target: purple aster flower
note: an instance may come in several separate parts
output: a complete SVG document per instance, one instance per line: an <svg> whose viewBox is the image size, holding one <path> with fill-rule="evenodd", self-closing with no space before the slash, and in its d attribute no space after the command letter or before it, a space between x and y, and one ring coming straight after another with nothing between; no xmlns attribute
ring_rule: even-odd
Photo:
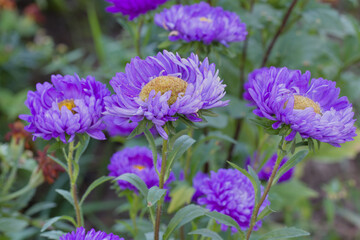
<svg viewBox="0 0 360 240"><path fill-rule="evenodd" d="M130 123L128 119L121 118L110 116L106 116L103 118L105 125L106 123L106 129L111 137L118 136L127 136L137 127L138 123L134 122L132 122Z"/></svg>
<svg viewBox="0 0 360 240"><path fill-rule="evenodd" d="M266 118L274 121L273 128L277 129L283 125L288 125L292 131L284 140L291 141L298 132L302 138L312 138L339 147L341 143L354 140L356 129L354 125L355 120L352 105L345 96L339 98L340 89L336 87L336 83L331 81L320 78L310 80L310 71L303 74L298 70L289 70L286 68L278 68L273 67L269 68L258 69L249 75L249 81L245 86L246 92L244 96L256 109L253 111L257 116Z"/></svg>
<svg viewBox="0 0 360 240"><path fill-rule="evenodd" d="M144 181L148 188L155 186L159 186L159 178L154 166L153 161L152 151L146 147L141 147L137 146L132 148L126 148L122 150L117 152L111 157L110 164L108 165L109 175L110 176L118 177L123 174L127 173L131 173L135 174L139 177ZM136 188L131 184L123 180L119 180L118 183L121 189L125 189L136 190ZM165 188L168 188L169 183L175 180L175 176L172 171L169 177L165 184ZM162 156L158 155L157 162L157 168L160 173L161 167L161 157Z"/></svg>
<svg viewBox="0 0 360 240"><path fill-rule="evenodd" d="M204 194L201 190L204 179L207 179L209 177L208 174L201 172L199 172L194 176L193 181L193 186L195 190L195 192L192 198L192 201L195 202L196 202L198 198Z"/></svg>
<svg viewBox="0 0 360 240"><path fill-rule="evenodd" d="M73 231L62 236L61 236L59 240L124 240L124 238L120 238L120 237L113 234L112 233L108 234L104 232L100 231L97 231L97 232L93 229L86 233L85 229L82 227L80 227L75 230L77 231Z"/></svg>
<svg viewBox="0 0 360 240"><path fill-rule="evenodd" d="M266 162L258 173L258 176L260 180L268 181L270 177L275 164L277 159L277 154L273 154ZM262 162L258 155L260 155L258 153L254 153L254 157L253 158L249 157L247 158L246 163L246 169L249 165L256 168ZM294 168L291 168L279 178L279 183L282 182L289 180L293 176ZM279 169L288 161L288 157L284 157L281 161L279 168Z"/></svg>
<svg viewBox="0 0 360 240"><path fill-rule="evenodd" d="M127 15L129 16L129 20L132 20L142 14L145 14L149 11L156 9L159 5L163 4L168 0L105 0L113 4L114 5L109 7L108 6L107 11L113 13L122 13L123 15Z"/></svg>
<svg viewBox="0 0 360 240"><path fill-rule="evenodd" d="M125 73L117 73L110 83L116 94L105 98L106 111L105 114L122 118L128 119L134 122L139 122L145 119L149 120L155 125L156 129L163 138L167 140L168 136L162 127L167 121L176 121L180 115L192 121L202 121L198 114L199 110L225 106L229 103L221 100L225 94L224 90L225 86L219 76L214 64L210 64L207 58L202 62L200 62L197 55L193 54L187 59L182 58L178 55L165 51L153 57L147 57L144 61L138 57L134 58L125 68Z"/></svg>
<svg viewBox="0 0 360 240"><path fill-rule="evenodd" d="M250 225L251 217L254 208L255 200L255 192L251 182L248 178L239 171L232 169L219 169L217 173L212 171L210 177L203 179L197 189L203 193L203 197L198 198L197 202L201 205L206 205L206 208L212 211L216 211L231 217L236 221L243 230L247 229ZM267 206L270 204L267 197L261 206L259 213ZM261 225L261 221L259 221L254 225L254 230L257 230ZM227 226L222 224L221 228L223 231L227 231ZM232 232L236 232L236 228L232 228Z"/></svg>
<svg viewBox="0 0 360 240"><path fill-rule="evenodd" d="M52 75L51 82L37 83L35 92L29 91L25 105L30 109L31 115L19 115L20 118L30 123L25 129L33 134L34 139L40 137L46 140L59 137L62 142L66 143L66 136L70 136L68 142L72 141L77 133L85 133L94 138L101 140L105 139L105 134L101 131L105 129L105 125L102 120L102 113L104 110L104 97L110 95L110 91L106 87L106 85L96 81L94 77L88 76L84 79L80 79L78 75Z"/></svg>
<svg viewBox="0 0 360 240"><path fill-rule="evenodd" d="M175 5L169 9L165 9L161 14L156 14L154 20L157 25L169 31L170 31L169 40L174 41L181 39L185 40L186 42L197 41L202 41L206 44L209 44L213 42L219 42L227 47L227 42L236 42L245 40L247 35L246 24L241 22L239 16L235 13L223 10L221 7L213 7L204 2L199 2L201 3L190 5Z"/></svg>

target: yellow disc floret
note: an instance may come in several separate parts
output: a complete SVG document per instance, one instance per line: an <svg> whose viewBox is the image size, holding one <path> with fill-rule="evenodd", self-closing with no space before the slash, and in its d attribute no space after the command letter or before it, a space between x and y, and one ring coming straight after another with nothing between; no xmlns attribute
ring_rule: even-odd
<svg viewBox="0 0 360 240"><path fill-rule="evenodd" d="M179 78L171 76L161 76L152 80L145 85L142 89L139 95L140 99L144 101L148 99L149 95L152 90L155 90L156 94L159 92L162 94L167 93L165 92L171 91L171 96L168 101L168 104L171 105L175 103L180 93L185 94L187 86L187 82Z"/></svg>
<svg viewBox="0 0 360 240"><path fill-rule="evenodd" d="M294 109L303 110L309 107L313 108L314 112L318 114L321 114L321 109L318 103L315 102L309 98L299 95L294 95Z"/></svg>
<svg viewBox="0 0 360 240"><path fill-rule="evenodd" d="M73 113L75 114L76 112L73 110L72 109L76 107L76 106L73 99L68 99L64 100L58 103L59 110L61 111L61 108L64 106L68 109Z"/></svg>
<svg viewBox="0 0 360 240"><path fill-rule="evenodd" d="M133 165L133 169L134 168L141 171L142 170L146 168L145 166L141 165Z"/></svg>

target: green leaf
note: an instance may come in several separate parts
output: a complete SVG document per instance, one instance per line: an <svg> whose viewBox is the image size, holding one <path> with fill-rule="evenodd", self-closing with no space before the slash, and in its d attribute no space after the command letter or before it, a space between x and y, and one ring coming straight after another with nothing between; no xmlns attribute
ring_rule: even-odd
<svg viewBox="0 0 360 240"><path fill-rule="evenodd" d="M236 221L234 219L227 215L220 213L216 211L213 211L205 213L205 215L217 221L218 223L228 225L226 226L235 227L240 233L244 234L243 233L240 228Z"/></svg>
<svg viewBox="0 0 360 240"><path fill-rule="evenodd" d="M137 127L133 130L127 138L128 140L131 139L136 136L144 132L146 128L147 124L147 120L143 120L139 122Z"/></svg>
<svg viewBox="0 0 360 240"><path fill-rule="evenodd" d="M198 217L203 216L208 212L208 210L196 205L191 204L177 211L173 218L170 221L164 234L163 239L163 240L167 240L175 230L189 222Z"/></svg>
<svg viewBox="0 0 360 240"><path fill-rule="evenodd" d="M211 238L213 240L224 240L219 236L221 235L219 235L215 232L205 228L201 228L203 229L198 229L187 234L194 235L194 234L198 235L202 235L200 236Z"/></svg>
<svg viewBox="0 0 360 240"><path fill-rule="evenodd" d="M147 203L148 207L150 207L156 204L166 193L166 189L159 189L159 187L155 186L154 186L149 190L147 198Z"/></svg>
<svg viewBox="0 0 360 240"><path fill-rule="evenodd" d="M274 212L276 212L268 206L266 206L264 210L258 215L257 220L258 221L264 218L270 214Z"/></svg>
<svg viewBox="0 0 360 240"><path fill-rule="evenodd" d="M35 204L26 211L25 214L26 215L30 216L40 212L44 210L56 207L56 203L52 202L40 202Z"/></svg>
<svg viewBox="0 0 360 240"><path fill-rule="evenodd" d="M75 221L72 217L68 216L60 216L52 218L45 222L45 223L41 229L40 232L44 232L45 230L56 222L62 220L66 220L73 224L76 228L77 225Z"/></svg>
<svg viewBox="0 0 360 240"><path fill-rule="evenodd" d="M282 175L286 173L286 172L297 164L305 158L309 152L308 150L301 150L291 157L278 171L274 179L273 184L276 184Z"/></svg>
<svg viewBox="0 0 360 240"><path fill-rule="evenodd" d="M311 235L307 232L303 230L295 228L296 227L292 227L288 228L284 228L272 231L261 236L258 240L275 240L288 239L298 237L308 236Z"/></svg>
<svg viewBox="0 0 360 240"><path fill-rule="evenodd" d="M170 149L173 149L174 144L176 140L180 137L184 135L187 135L189 131L189 129L185 129L183 130L182 130L178 132L174 135L173 135L169 141L169 143L168 144Z"/></svg>
<svg viewBox="0 0 360 240"><path fill-rule="evenodd" d="M257 195L255 198L255 205L258 204L259 199L260 201L261 195L261 190L260 188L261 184L257 174L249 164L248 169L248 171L252 178L255 180L256 186L257 191L255 191Z"/></svg>
<svg viewBox="0 0 360 240"><path fill-rule="evenodd" d="M259 191L261 194L260 187L258 187L258 184L256 180L244 169L243 169L235 164L231 162L228 162L232 167L238 170L242 173L247 177L248 177L252 184L255 192L255 205L257 204L260 199L259 196Z"/></svg>
<svg viewBox="0 0 360 240"><path fill-rule="evenodd" d="M167 160L168 162L166 172L166 176L168 176L172 166L173 162L179 159L195 142L195 140L189 136L187 135L183 135L176 140L173 147L170 152L168 152Z"/></svg>
<svg viewBox="0 0 360 240"><path fill-rule="evenodd" d="M143 180L136 175L131 173L126 173L114 179L114 181L122 180L126 181L130 183L137 188L144 197L147 198L148 193L148 189L146 185Z"/></svg>
<svg viewBox="0 0 360 240"><path fill-rule="evenodd" d="M207 109L203 109L198 112L198 113L204 116L216 117L219 116L218 114L213 112L213 111Z"/></svg>
<svg viewBox="0 0 360 240"><path fill-rule="evenodd" d="M114 179L114 177L107 176L103 176L97 179L93 182L91 184L87 189L84 194L82 198L81 197L80 205L82 205L86 198L91 192L93 190L98 186L105 182L109 181L110 180Z"/></svg>
<svg viewBox="0 0 360 240"><path fill-rule="evenodd" d="M28 227L28 222L24 220L13 218L9 218L3 217L1 218L0 219L0 232L3 232L8 233L20 231L26 227L27 225Z"/></svg>
<svg viewBox="0 0 360 240"><path fill-rule="evenodd" d="M145 128L144 133L147 140L149 144L151 151L152 149L153 159L153 166L158 166L157 165L157 159L158 155L154 138L152 134L149 130L150 129ZM155 167L155 169L158 175L159 175L158 169Z"/></svg>
<svg viewBox="0 0 360 240"><path fill-rule="evenodd" d="M50 231L46 232L40 234L40 236L45 237L49 239L57 240L60 239L61 236L67 233L61 231L55 230L54 231Z"/></svg>
<svg viewBox="0 0 360 240"><path fill-rule="evenodd" d="M62 149L66 147L66 144L61 141L58 139L56 139L56 142L50 145L49 149L48 147L48 152L54 152L59 149Z"/></svg>
<svg viewBox="0 0 360 240"><path fill-rule="evenodd" d="M195 189L186 183L186 182L179 185L174 189L172 190L170 194L171 198L171 201L169 206L167 210L168 213L171 213L175 211L184 205L190 203L193 195L195 191Z"/></svg>
<svg viewBox="0 0 360 240"><path fill-rule="evenodd" d="M64 163L59 159L49 154L47 156L57 163L63 168L64 168L65 171L68 171L66 164Z"/></svg>
<svg viewBox="0 0 360 240"><path fill-rule="evenodd" d="M80 158L87 148L90 140L90 136L86 134L81 134L83 135L79 135L80 140L76 149L75 159L74 157L74 159L76 163L78 163Z"/></svg>
<svg viewBox="0 0 360 240"><path fill-rule="evenodd" d="M63 197L73 206L74 206L74 202L71 194L69 191L61 189L56 189L55 191L58 193Z"/></svg>

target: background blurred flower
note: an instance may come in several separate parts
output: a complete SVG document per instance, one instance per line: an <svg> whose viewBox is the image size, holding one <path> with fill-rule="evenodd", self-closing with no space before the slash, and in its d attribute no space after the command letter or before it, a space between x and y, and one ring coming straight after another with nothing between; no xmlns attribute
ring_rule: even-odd
<svg viewBox="0 0 360 240"><path fill-rule="evenodd" d="M124 240L124 238L120 238L120 237L113 234L112 233L108 234L104 232L100 231L97 231L97 232L93 229L86 233L85 229L82 227L80 227L75 230L77 231L73 231L62 236L61 236L59 240Z"/></svg>
<svg viewBox="0 0 360 240"><path fill-rule="evenodd" d="M212 211L216 211L232 217L239 225L244 230L249 227L252 213L254 208L255 198L255 193L251 181L239 171L232 169L219 169L217 173L212 171L210 176L202 180L200 184L196 186L196 190L202 192L204 196L198 198L197 202L201 205L206 205L206 208ZM260 212L271 203L266 198L260 208ZM261 225L261 221L258 221L253 229L257 230ZM226 231L228 227L225 225L221 225L221 230ZM236 228L232 228L232 232L237 232Z"/></svg>
<svg viewBox="0 0 360 240"><path fill-rule="evenodd" d="M266 163L262 166L260 171L258 171L258 176L260 180L268 181L270 177L275 164L277 159L277 154L273 154L266 162ZM249 156L246 161L246 169L250 166L256 170L257 170L263 159L260 157L258 153L254 153L254 156L252 157ZM289 180L293 176L294 168L291 168L279 178L278 182L283 182ZM288 157L284 157L281 161L279 169L288 161Z"/></svg>
<svg viewBox="0 0 360 240"><path fill-rule="evenodd" d="M37 155L36 159L39 165L39 170L41 170L43 174L45 180L50 184L51 184L57 179L60 172L64 172L65 170L58 164L49 157L48 156L48 150L49 146L46 146L43 151L39 151L37 152L38 156Z"/></svg>
<svg viewBox="0 0 360 240"><path fill-rule="evenodd" d="M192 121L202 121L198 116L198 110L220 107L227 105L228 101L221 101L225 93L225 86L220 79L214 64L210 64L207 58L202 62L200 62L197 55L192 54L189 58L185 59L166 51L153 57L148 57L143 61L139 57L133 58L130 64L126 64L125 73L118 73L110 82L116 94L105 98L106 111L105 114L108 115L128 119L134 122L140 122L145 118L155 124L156 129L163 138L167 139L167 134L162 127L167 121L177 121L178 115L182 115Z"/></svg>
<svg viewBox="0 0 360 240"><path fill-rule="evenodd" d="M16 144L19 144L21 140L24 140L24 147L27 149L31 148L30 147L31 138L31 134L25 130L25 126L24 125L20 120L17 120L13 123L11 123L9 124L10 132L9 132L5 135L5 139L9 141L12 137L14 139Z"/></svg>
<svg viewBox="0 0 360 240"><path fill-rule="evenodd" d="M109 172L109 176L119 177L121 175L127 173L131 173L135 174L143 180L146 184L148 188L155 186L159 186L159 178L157 174L154 166L153 161L152 151L146 147L142 147L136 146L137 147L127 148L115 153L111 158L108 167ZM136 189L133 185L123 180L119 180L118 183L121 189L129 189L135 191ZM175 180L175 175L171 172L169 177L165 184L165 188L168 188L168 184L174 180ZM158 155L157 162L157 168L160 173L161 167L161 157L162 156Z"/></svg>
<svg viewBox="0 0 360 240"><path fill-rule="evenodd" d="M156 9L158 6L166 2L168 0L105 0L113 4L112 6L108 7L107 6L107 11L113 13L122 13L123 15L127 15L129 16L129 20L132 20L142 14L146 14L148 11Z"/></svg>
<svg viewBox="0 0 360 240"><path fill-rule="evenodd" d="M209 176L208 174L201 172L199 172L194 176L193 181L193 186L195 190L195 192L192 198L193 203L194 202L197 202L197 199L203 195L205 195L204 194L201 189L202 189L202 185L204 180L208 178Z"/></svg>
<svg viewBox="0 0 360 240"><path fill-rule="evenodd" d="M340 144L352 140L356 136L354 122L352 105L345 96L339 98L340 89L336 87L336 83L322 78L310 80L310 71L303 74L298 70L289 70L286 68L278 68L273 67L257 70L253 73L249 74L249 81L245 86L247 92L245 96L256 108L253 112L260 117L264 117L274 121L273 128L277 130L282 124L289 125L292 131L284 140L291 141L298 132L302 138L311 138L316 139L322 142L326 142L334 146L340 147Z"/></svg>
<svg viewBox="0 0 360 240"><path fill-rule="evenodd" d="M81 79L77 76L67 75L63 76L54 74L51 78L53 84L46 82L42 84L40 83L36 84L37 92L29 91L27 99L25 102L26 106L30 109L31 115L20 115L20 118L31 123L25 129L33 134L35 140L37 136L48 140L59 137L62 142L67 143L66 136L69 136L68 142L72 141L77 133L86 133L92 137L101 140L105 139L105 134L101 131L105 129L105 125L102 120L102 113L104 109L103 97L110 95L110 91L106 88L106 85L96 81L94 77L89 76L85 79Z"/></svg>
<svg viewBox="0 0 360 240"><path fill-rule="evenodd" d="M241 22L239 16L235 13L223 10L221 7L213 7L204 2L199 2L201 3L190 5L176 5L168 9L163 10L160 14L156 14L154 20L157 25L169 31L170 31L169 38L171 41L175 41L179 39L182 39L188 42L193 41L202 41L206 44L209 44L213 42L219 42L227 47L227 43L232 42L244 41L247 35L246 24Z"/></svg>

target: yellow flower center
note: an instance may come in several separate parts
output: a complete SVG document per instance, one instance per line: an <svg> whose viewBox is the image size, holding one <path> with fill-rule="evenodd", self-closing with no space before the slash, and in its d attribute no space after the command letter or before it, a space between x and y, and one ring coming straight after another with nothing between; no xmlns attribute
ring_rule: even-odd
<svg viewBox="0 0 360 240"><path fill-rule="evenodd" d="M75 114L76 112L73 110L72 110L75 106L76 108L76 106L73 99L67 99L65 100L64 100L58 103L59 110L61 111L61 108L64 106L68 109L73 113Z"/></svg>
<svg viewBox="0 0 360 240"><path fill-rule="evenodd" d="M309 98L299 95L294 95L294 109L303 110L309 107L313 108L314 112L318 114L321 114L321 109L318 103L315 102ZM285 107L287 103L286 101L285 105Z"/></svg>
<svg viewBox="0 0 360 240"><path fill-rule="evenodd" d="M204 17L200 17L199 20L203 22L213 23L212 22L212 20L208 18Z"/></svg>
<svg viewBox="0 0 360 240"><path fill-rule="evenodd" d="M133 168L134 168L141 171L142 170L146 168L145 166L141 165L134 165Z"/></svg>
<svg viewBox="0 0 360 240"><path fill-rule="evenodd" d="M175 103L177 99L179 94L185 94L187 87L187 82L179 78L171 76L161 76L152 80L145 85L142 89L139 95L140 99L144 101L148 99L149 95L152 90L155 90L156 94L159 92L162 94L167 93L165 92L171 91L171 96L168 101L168 104L171 105Z"/></svg>

